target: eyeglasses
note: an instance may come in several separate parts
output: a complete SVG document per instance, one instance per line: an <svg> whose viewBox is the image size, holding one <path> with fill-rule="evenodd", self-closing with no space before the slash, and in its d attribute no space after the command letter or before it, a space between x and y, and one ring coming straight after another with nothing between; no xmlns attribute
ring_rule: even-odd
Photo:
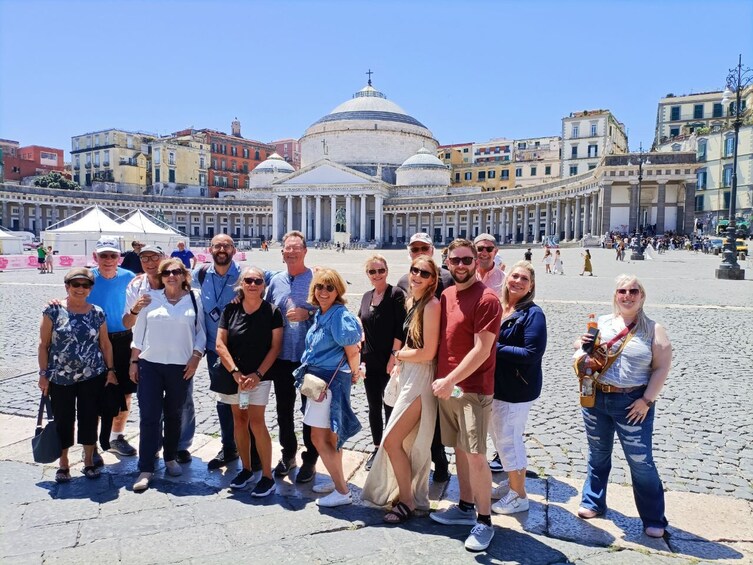
<svg viewBox="0 0 753 565"><path fill-rule="evenodd" d="M368 275L373 276L377 274L381 275L386 273L388 269L383 268L380 268L376 269L371 269L367 270Z"/></svg>
<svg viewBox="0 0 753 565"><path fill-rule="evenodd" d="M448 260L451 265L456 266L460 265L461 263L466 266L470 266L475 260L474 258L469 256L463 257L449 257Z"/></svg>
<svg viewBox="0 0 753 565"><path fill-rule="evenodd" d="M99 253L98 256L99 259L117 259L121 256L120 255L116 253Z"/></svg>
<svg viewBox="0 0 753 565"><path fill-rule="evenodd" d="M264 284L264 279L262 278L246 277L244 279L243 277L243 282L248 285L255 285L260 286Z"/></svg>
<svg viewBox="0 0 753 565"><path fill-rule="evenodd" d="M485 252L483 251L490 253L494 251L496 247L490 246L479 246L477 247L476 248L477 252Z"/></svg>
<svg viewBox="0 0 753 565"><path fill-rule="evenodd" d="M212 249L217 251L226 249L229 250L233 248L233 244L227 243L218 243L212 245Z"/></svg>
<svg viewBox="0 0 753 565"><path fill-rule="evenodd" d="M140 255L140 260L145 263L154 262L158 262L163 258L159 255L142 255L141 257Z"/></svg>
<svg viewBox="0 0 753 565"><path fill-rule="evenodd" d="M166 278L172 275L177 276L175 277L180 276L184 274L183 270L178 268L174 269L168 270L164 270L161 274L161 277Z"/></svg>
<svg viewBox="0 0 753 565"><path fill-rule="evenodd" d="M421 247L415 246L417 247L410 247L409 249L410 253L425 253L429 252L430 248L430 246L419 246Z"/></svg>
<svg viewBox="0 0 753 565"><path fill-rule="evenodd" d="M634 288L629 289L621 288L616 290L617 294L624 295L630 294L632 296L636 296L640 294L640 289Z"/></svg>
<svg viewBox="0 0 753 565"><path fill-rule="evenodd" d="M93 285L89 282L84 282L72 281L68 283L71 287L75 288L79 288L90 289Z"/></svg>
<svg viewBox="0 0 753 565"><path fill-rule="evenodd" d="M314 285L315 291L320 291L325 290L330 293L334 292L336 290L334 285L330 284L324 284L318 283Z"/></svg>
<svg viewBox="0 0 753 565"><path fill-rule="evenodd" d="M304 246L300 245L296 245L294 246L287 246L283 248L284 253L285 252L295 252L300 251L304 249Z"/></svg>
<svg viewBox="0 0 753 565"><path fill-rule="evenodd" d="M420 275L420 277L424 279L428 279L433 276L433 272L425 270L417 268L418 267L411 267L410 269L410 273L414 275Z"/></svg>

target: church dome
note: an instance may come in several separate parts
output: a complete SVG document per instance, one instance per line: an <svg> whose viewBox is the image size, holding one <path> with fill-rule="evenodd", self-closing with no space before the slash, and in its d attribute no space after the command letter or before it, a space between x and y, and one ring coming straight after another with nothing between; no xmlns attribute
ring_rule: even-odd
<svg viewBox="0 0 753 565"><path fill-rule="evenodd" d="M275 152L266 159L257 165L251 173L274 172L289 173L295 170L293 166L282 158L279 154Z"/></svg>
<svg viewBox="0 0 753 565"><path fill-rule="evenodd" d="M428 150L423 147L417 151L416 154L410 157L400 166L398 170L410 169L413 168L430 169L434 168L447 169L447 166L437 157Z"/></svg>
<svg viewBox="0 0 753 565"><path fill-rule="evenodd" d="M450 171L446 165L430 151L426 148L422 147L412 156L405 160L403 164L396 170L396 184L399 186L441 186L445 187L450 185Z"/></svg>
<svg viewBox="0 0 753 565"><path fill-rule="evenodd" d="M431 154L439 145L428 128L375 88L370 83L354 94L352 98L342 103L309 127L301 138L301 166L304 167L326 157L333 161L373 176L381 175L383 181L394 183L396 170L405 160L414 155L419 148L426 147Z"/></svg>

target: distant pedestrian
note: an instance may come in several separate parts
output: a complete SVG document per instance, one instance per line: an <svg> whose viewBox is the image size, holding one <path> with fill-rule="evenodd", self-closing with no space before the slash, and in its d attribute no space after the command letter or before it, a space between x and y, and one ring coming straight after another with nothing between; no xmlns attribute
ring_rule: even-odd
<svg viewBox="0 0 753 565"><path fill-rule="evenodd" d="M38 263L38 270L40 274L44 274L46 271L46 249L42 243L37 247Z"/></svg>
<svg viewBox="0 0 753 565"><path fill-rule="evenodd" d="M45 268L46 272L52 274L53 272L53 259L54 255L52 246L48 246L46 250L45 261Z"/></svg>
<svg viewBox="0 0 753 565"><path fill-rule="evenodd" d="M524 259L527 261L531 262L532 260L532 249L530 248L528 248L526 252L524 254Z"/></svg>
<svg viewBox="0 0 753 565"><path fill-rule="evenodd" d="M542 260L545 266L545 274L551 274L552 272L553 256L550 249L546 248L544 256Z"/></svg>
<svg viewBox="0 0 753 565"><path fill-rule="evenodd" d="M564 271L563 262L561 257L561 253L558 248L555 252L554 258L553 273L558 274L565 275Z"/></svg>
<svg viewBox="0 0 753 565"><path fill-rule="evenodd" d="M133 250L127 252L123 255L123 259L121 263L121 268L128 270L136 274L140 274L144 272L139 255L141 250L144 246L144 244L138 240L134 240L131 245Z"/></svg>
<svg viewBox="0 0 753 565"><path fill-rule="evenodd" d="M583 270L579 276L583 276L587 271L589 274L589 276L593 276L593 271L592 267L590 250L586 249L584 253L581 254L584 258Z"/></svg>
<svg viewBox="0 0 753 565"><path fill-rule="evenodd" d="M192 252L188 249L187 249L184 241L179 241L177 244L177 249L171 253L171 258L179 258L187 269L195 269L196 263L196 258Z"/></svg>

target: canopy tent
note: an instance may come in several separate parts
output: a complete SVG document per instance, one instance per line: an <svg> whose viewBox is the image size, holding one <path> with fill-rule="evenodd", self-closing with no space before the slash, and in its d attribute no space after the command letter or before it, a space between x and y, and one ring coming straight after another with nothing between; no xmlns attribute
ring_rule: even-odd
<svg viewBox="0 0 753 565"><path fill-rule="evenodd" d="M131 214L124 217L121 226L132 226L136 228L137 232L148 234L167 234L173 236L185 237L185 236L162 221L140 210L136 210Z"/></svg>
<svg viewBox="0 0 753 565"><path fill-rule="evenodd" d="M4 229L0 228L0 254L15 255L23 253L23 239L12 234Z"/></svg>
<svg viewBox="0 0 753 565"><path fill-rule="evenodd" d="M50 245L61 254L90 256L95 250L97 240L104 235L111 236L118 240L121 251L130 250L132 241L137 239L148 245L158 245L168 254L178 241L184 238L179 232L160 226L149 218L147 214L137 211L126 220L101 207L94 206L61 221L42 232L41 237L45 245Z"/></svg>

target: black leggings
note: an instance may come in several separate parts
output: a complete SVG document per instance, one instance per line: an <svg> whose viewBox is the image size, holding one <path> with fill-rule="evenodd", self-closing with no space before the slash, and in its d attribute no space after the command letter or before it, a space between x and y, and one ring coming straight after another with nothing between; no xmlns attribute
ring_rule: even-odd
<svg viewBox="0 0 753 565"><path fill-rule="evenodd" d="M383 394L390 377L385 371L385 367L378 364L373 364L367 363L366 368L366 378L364 382L368 405L368 415L371 432L374 445L381 445L384 430L392 412L392 408L383 403ZM382 417L382 408L384 411L384 420Z"/></svg>
<svg viewBox="0 0 753 565"><path fill-rule="evenodd" d="M54 418L63 449L69 449L74 443L74 428L76 420L78 421L78 443L84 445L92 445L96 443L97 437L97 428L101 397L105 382L105 374L69 385L59 385L52 382L49 383L49 390Z"/></svg>

